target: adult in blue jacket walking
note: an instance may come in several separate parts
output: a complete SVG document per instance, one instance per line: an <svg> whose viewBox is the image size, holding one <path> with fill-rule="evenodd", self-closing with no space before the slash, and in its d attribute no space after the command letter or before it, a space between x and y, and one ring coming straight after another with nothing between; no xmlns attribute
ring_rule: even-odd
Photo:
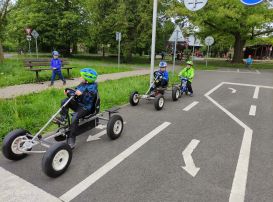
<svg viewBox="0 0 273 202"><path fill-rule="evenodd" d="M62 62L59 58L58 59L59 55L58 51L53 51L52 53L53 57L51 61L51 64L52 74L50 86L53 86L54 84L55 78L57 74L60 80L61 79L63 81L63 85L67 84L66 83L66 80L64 78L62 74L61 67L62 69Z"/></svg>

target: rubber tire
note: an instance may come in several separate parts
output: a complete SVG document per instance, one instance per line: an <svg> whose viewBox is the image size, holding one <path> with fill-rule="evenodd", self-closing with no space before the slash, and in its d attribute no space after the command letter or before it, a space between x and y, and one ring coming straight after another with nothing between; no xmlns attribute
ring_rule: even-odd
<svg viewBox="0 0 273 202"><path fill-rule="evenodd" d="M28 155L26 154L16 154L12 152L11 147L12 144L15 139L20 136L25 136L27 133L30 134L29 132L23 129L17 129L12 131L6 135L3 141L2 150L3 155L8 159L10 160L14 160L15 161L20 160L26 157Z"/></svg>
<svg viewBox="0 0 273 202"><path fill-rule="evenodd" d="M131 93L129 99L129 103L130 101L131 106L135 106L138 105L139 102L139 98L137 102L134 102L134 99L133 99L136 94L139 94L137 93L139 92L135 91Z"/></svg>
<svg viewBox="0 0 273 202"><path fill-rule="evenodd" d="M177 101L179 99L180 95L180 91L175 85L172 90L172 97L173 101ZM178 93L178 98L177 95L177 91Z"/></svg>
<svg viewBox="0 0 273 202"><path fill-rule="evenodd" d="M161 94L159 94L155 97L154 104L155 109L159 111L160 109L161 111L164 106L165 100L163 95ZM162 97L164 101L162 107L159 106L159 101Z"/></svg>
<svg viewBox="0 0 273 202"><path fill-rule="evenodd" d="M123 130L124 125L122 117L119 115L113 115L112 118L111 116L107 125L107 134L110 139L114 140L120 137L121 134ZM114 129L114 125L119 119L122 123L122 127L121 131L117 134L115 134Z"/></svg>
<svg viewBox="0 0 273 202"><path fill-rule="evenodd" d="M46 152L43 157L42 162L42 169L45 174L50 177L55 178L63 174L69 166L71 162L72 158L72 150L70 146L67 143L63 142L59 142L50 147ZM56 153L60 151L60 150L64 150L68 151L69 155L69 158L67 163L65 167L61 170L57 171L53 169L52 162L54 157Z"/></svg>

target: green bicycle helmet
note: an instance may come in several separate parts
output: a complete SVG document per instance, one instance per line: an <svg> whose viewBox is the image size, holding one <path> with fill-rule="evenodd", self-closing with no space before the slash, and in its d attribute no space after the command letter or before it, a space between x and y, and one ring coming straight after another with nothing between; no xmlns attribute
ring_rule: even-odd
<svg viewBox="0 0 273 202"><path fill-rule="evenodd" d="M186 64L189 65L193 66L193 62L191 61L187 61Z"/></svg>
<svg viewBox="0 0 273 202"><path fill-rule="evenodd" d="M80 71L81 77L89 83L92 83L96 81L98 75L96 71L90 68L85 68Z"/></svg>

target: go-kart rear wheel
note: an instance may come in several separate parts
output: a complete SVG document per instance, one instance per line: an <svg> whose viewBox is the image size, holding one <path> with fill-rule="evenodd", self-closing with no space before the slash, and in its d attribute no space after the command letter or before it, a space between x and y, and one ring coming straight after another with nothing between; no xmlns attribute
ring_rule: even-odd
<svg viewBox="0 0 273 202"><path fill-rule="evenodd" d="M156 110L161 110L163 108L165 101L164 96L162 94L158 94L155 98L154 102L154 106Z"/></svg>
<svg viewBox="0 0 273 202"><path fill-rule="evenodd" d="M30 136L28 135L31 134L27 131L23 129L16 129L7 134L4 139L2 149L3 154L7 159L12 160L19 160L24 158L28 155L27 154L22 152L22 148L25 141L29 140Z"/></svg>
<svg viewBox="0 0 273 202"><path fill-rule="evenodd" d="M123 120L121 116L119 115L113 115L110 119L107 125L107 134L110 139L114 140L120 137L121 134L123 129Z"/></svg>
<svg viewBox="0 0 273 202"><path fill-rule="evenodd" d="M139 101L139 95L137 91L136 91L132 93L131 94L129 100L129 101L132 106L134 106L138 105Z"/></svg>
<svg viewBox="0 0 273 202"><path fill-rule="evenodd" d="M70 164L72 157L72 150L70 146L67 143L61 142L55 144L47 150L43 157L42 162L42 169L45 174L50 177L54 178L59 176L63 174L66 170Z"/></svg>
<svg viewBox="0 0 273 202"><path fill-rule="evenodd" d="M180 95L180 91L178 87L174 86L172 90L172 97L173 101L177 101L179 99Z"/></svg>

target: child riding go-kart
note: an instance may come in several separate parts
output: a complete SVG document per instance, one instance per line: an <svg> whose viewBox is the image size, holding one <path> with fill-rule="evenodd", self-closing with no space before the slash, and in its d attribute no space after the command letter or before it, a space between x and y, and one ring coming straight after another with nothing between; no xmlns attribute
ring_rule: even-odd
<svg viewBox="0 0 273 202"><path fill-rule="evenodd" d="M52 177L57 177L64 173L71 161L72 157L72 150L75 146L76 135L80 134L84 131L94 128L102 121L107 123L107 134L111 140L119 138L123 129L123 120L121 116L116 114L119 109L108 110L106 118L104 113L99 113L100 109L100 99L95 81L97 77L97 74L93 69L86 68L81 71L81 75L84 80L81 84L74 89L65 88L65 93L68 98L62 101L62 106L33 137L31 133L24 129L17 129L10 132L4 139L2 147L3 155L8 159L16 161L22 159L31 153L44 153L42 161L42 169L47 176ZM58 127L51 135L44 137L43 138L42 133L51 122L57 123ZM33 150L36 145L40 145L47 148L46 150ZM70 114L68 112L68 108L73 109L74 113ZM60 113L61 117L57 117Z"/></svg>
<svg viewBox="0 0 273 202"><path fill-rule="evenodd" d="M160 70L154 72L154 80L147 92L143 95L139 95L138 91L134 91L130 96L129 101L132 106L137 106L140 100L140 99L153 100L154 100L154 106L156 110L160 110L163 108L165 101L164 94L168 89L168 84L169 80L168 73L166 70L167 66L167 62L161 61L159 65L160 69ZM173 101L175 101L179 99L180 94L179 90L177 86L173 86L172 89L172 97Z"/></svg>

